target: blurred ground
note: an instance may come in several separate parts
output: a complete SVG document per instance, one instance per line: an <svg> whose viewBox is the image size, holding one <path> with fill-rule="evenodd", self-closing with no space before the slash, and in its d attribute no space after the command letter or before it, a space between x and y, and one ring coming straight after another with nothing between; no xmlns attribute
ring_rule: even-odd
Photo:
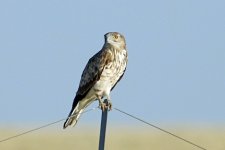
<svg viewBox="0 0 225 150"><path fill-rule="evenodd" d="M44 129L4 142L0 143L0 149L3 150L91 150L89 149L98 150L99 131L99 127L85 127L77 126L79 127L71 128L66 130L60 129ZM176 149L189 150L195 150L199 149L191 145L164 133L160 131L146 127L141 128L129 127L124 126L122 127L111 127L107 128L106 145L106 150L161 150L172 150ZM196 143L209 150L225 150L225 129L223 128L212 129L206 128L185 129L180 127L175 129L169 128L168 130L195 143ZM0 129L0 140L5 138L19 133L26 130L4 129Z"/></svg>

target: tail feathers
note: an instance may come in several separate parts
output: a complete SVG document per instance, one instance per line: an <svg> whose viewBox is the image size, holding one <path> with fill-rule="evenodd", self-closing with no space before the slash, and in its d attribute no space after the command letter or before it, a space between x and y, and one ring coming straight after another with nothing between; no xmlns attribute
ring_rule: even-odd
<svg viewBox="0 0 225 150"><path fill-rule="evenodd" d="M80 98L76 96L74 100L74 101L71 112L70 113L66 121L65 122L63 127L64 129L68 127L68 126L72 126L76 125L77 122L80 116L86 107L93 101L95 100L89 99L83 99L79 101L78 98Z"/></svg>
<svg viewBox="0 0 225 150"><path fill-rule="evenodd" d="M83 111L83 109L78 109L79 103L78 103L77 107L74 109L72 109L66 121L65 122L63 127L64 129L68 127L69 126L75 126L80 116Z"/></svg>

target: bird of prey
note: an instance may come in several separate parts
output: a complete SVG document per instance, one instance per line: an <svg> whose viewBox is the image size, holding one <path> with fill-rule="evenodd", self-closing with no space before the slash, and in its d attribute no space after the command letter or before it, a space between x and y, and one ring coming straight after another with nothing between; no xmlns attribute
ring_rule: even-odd
<svg viewBox="0 0 225 150"><path fill-rule="evenodd" d="M99 105L103 111L107 108L111 109L112 105L110 97L110 93L123 76L126 69L128 58L126 47L126 43L125 39L123 35L117 32L109 32L104 35L105 42L101 50L97 53L91 58L89 60L82 74L78 90L77 89L76 95L73 102L71 111L70 112L68 118L65 122L63 127L64 129L69 126L74 126L77 122L81 114L86 107L94 101L97 100L99 101ZM108 107L103 102L104 97L108 102Z"/></svg>

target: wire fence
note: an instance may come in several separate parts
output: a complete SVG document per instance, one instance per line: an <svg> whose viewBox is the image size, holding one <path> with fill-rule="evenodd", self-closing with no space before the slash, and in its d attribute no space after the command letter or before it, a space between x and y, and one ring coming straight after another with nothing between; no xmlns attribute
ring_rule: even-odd
<svg viewBox="0 0 225 150"><path fill-rule="evenodd" d="M161 128L146 121L138 117L136 117L136 116L126 112L118 108L116 108L114 107L113 109L119 112L136 120L143 123L156 129L161 131L174 137L186 143L196 147L203 150L209 150L201 146L200 145L193 142L184 138L173 133ZM40 126L36 128L31 129L21 133L8 137L1 140L0 139L0 144L7 141L14 139L32 132L37 131L41 129L45 128L58 123L64 121L70 117L67 117L68 118L63 118L53 122ZM96 110L100 107L94 107L96 108L92 108L87 110L82 113L82 114L95 110ZM71 117L73 116L69 116Z"/></svg>

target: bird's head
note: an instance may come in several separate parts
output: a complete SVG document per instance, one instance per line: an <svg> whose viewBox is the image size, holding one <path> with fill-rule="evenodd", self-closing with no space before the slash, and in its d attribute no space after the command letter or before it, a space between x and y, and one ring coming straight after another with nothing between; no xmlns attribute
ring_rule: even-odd
<svg viewBox="0 0 225 150"><path fill-rule="evenodd" d="M120 48L125 49L126 47L126 43L125 39L123 35L117 32L109 32L104 35L105 39L105 44L107 44L107 43L117 48Z"/></svg>

